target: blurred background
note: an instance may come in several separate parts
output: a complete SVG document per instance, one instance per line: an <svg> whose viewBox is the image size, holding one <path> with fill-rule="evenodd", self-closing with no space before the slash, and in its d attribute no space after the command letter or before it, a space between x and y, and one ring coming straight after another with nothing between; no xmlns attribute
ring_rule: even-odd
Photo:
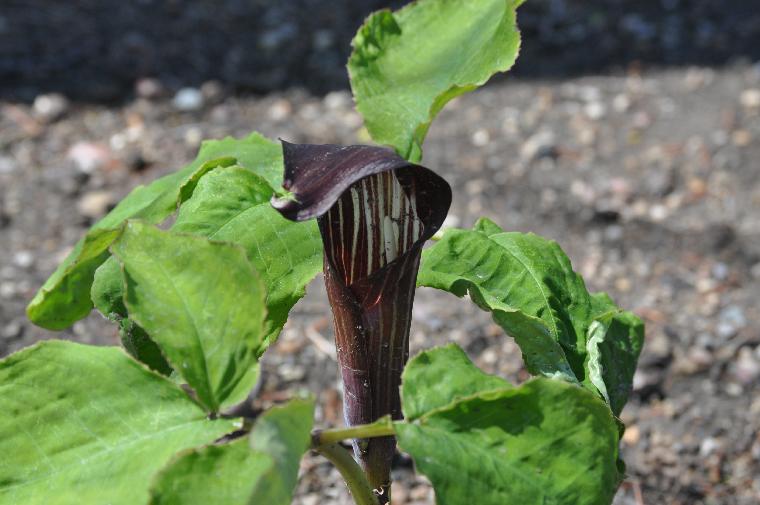
<svg viewBox="0 0 760 505"><path fill-rule="evenodd" d="M616 504L760 504L760 113L760 3L744 0L530 0L518 10L524 48L515 70L449 105L431 128L423 161L446 177L456 191L449 224L468 227L482 214L508 229L535 232L559 241L592 290L603 290L647 321L647 338L630 402L621 416L628 427L621 446L629 477L616 497ZM42 338L58 337L99 344L116 344L116 330L96 313L57 335L30 325L23 314L26 303L86 229L135 187L192 160L202 139L244 135L252 130L293 141L352 143L369 141L353 106L344 67L351 37L370 11L405 3L376 0L215 0L71 0L1 0L0 5L0 357ZM319 424L340 424L342 418L329 310L318 278L279 340L264 357L265 376L256 406L268 406L304 389L319 395ZM483 312L443 294L424 289L418 292L411 338L412 351L455 340L485 369L518 382L526 378L517 348ZM337 473L321 459L306 458L296 504L349 503ZM398 457L393 502L422 505L434 500L428 482L413 474L410 460Z"/></svg>

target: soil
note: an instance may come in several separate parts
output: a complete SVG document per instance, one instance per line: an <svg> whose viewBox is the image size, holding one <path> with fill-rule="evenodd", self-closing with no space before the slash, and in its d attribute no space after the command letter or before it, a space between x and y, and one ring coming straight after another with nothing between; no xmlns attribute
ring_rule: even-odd
<svg viewBox="0 0 760 505"><path fill-rule="evenodd" d="M448 224L469 227L479 215L487 215L508 230L532 231L559 241L592 290L604 290L647 321L647 335L632 398L621 416L628 427L621 445L629 476L618 494L616 504L747 505L760 503L760 216L760 68L747 63L717 68L692 67L561 79L503 79L451 104L433 125L426 145L425 164L443 174L456 190ZM189 162L202 139L247 134L251 129L293 141L352 143L368 141L347 91L336 91L320 96L296 89L257 97L227 94L222 86L203 85L189 102L147 93L114 106L68 102L54 95L29 103L0 102L0 356L44 338L61 338L97 344L116 344L116 330L96 313L59 334L33 327L25 318L24 305L86 229L133 187ZM306 389L319 396L318 423L325 427L342 423L329 308L319 278L299 305L281 337L264 357L265 378L255 405L265 407ZM412 351L451 341L461 344L480 367L518 382L526 378L517 347L486 315L466 301L423 288L417 294L411 338ZM329 465L313 456L304 460L296 504L348 503L345 488ZM410 459L399 456L394 474L402 483L393 490L398 504L432 503L432 492L425 478L413 477Z"/></svg>

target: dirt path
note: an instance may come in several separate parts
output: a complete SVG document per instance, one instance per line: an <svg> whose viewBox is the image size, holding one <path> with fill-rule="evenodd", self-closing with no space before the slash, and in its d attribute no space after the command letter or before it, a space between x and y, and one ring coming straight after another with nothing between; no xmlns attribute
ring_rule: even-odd
<svg viewBox="0 0 760 505"><path fill-rule="evenodd" d="M760 502L760 182L760 74L757 68L742 66L720 70L692 69L616 77L592 77L552 82L505 81L452 103L431 130L425 164L440 171L456 189L450 223L469 227L479 215L488 215L509 230L533 231L559 241L593 290L607 290L619 303L645 317L649 330L632 400L622 415L628 427L622 445L630 478L619 494L619 504L637 504L635 491L640 488L645 504L755 504ZM353 143L366 141L348 95L344 91L318 98L296 91L259 98L225 97L207 86L199 111L179 112L170 100L136 100L118 108L59 104L62 110L0 102L0 356L43 338L59 337L94 343L116 343L115 331L96 314L57 335L34 327L24 321L24 305L84 230L131 188L191 159L202 138L247 134L250 129L296 141ZM336 369L330 349L318 343L332 340L327 306L318 281L296 310L294 319L265 359L266 380L258 403L271 404L302 388L319 394L321 423L336 424L341 418ZM453 340L461 344L482 367L517 381L525 379L517 348L482 312L443 293L419 291L411 339L412 351ZM330 467L308 458L299 488L298 504L344 503L346 494ZM399 503L428 503L432 495L424 480L411 481L409 461L400 459L396 476L407 483L394 494Z"/></svg>

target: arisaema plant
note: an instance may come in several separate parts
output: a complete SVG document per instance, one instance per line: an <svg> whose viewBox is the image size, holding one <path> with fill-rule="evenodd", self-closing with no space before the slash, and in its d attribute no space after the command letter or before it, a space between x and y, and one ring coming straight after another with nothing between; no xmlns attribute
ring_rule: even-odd
<svg viewBox="0 0 760 505"><path fill-rule="evenodd" d="M339 468L355 501L361 505L389 503L391 462L398 445L432 483L438 503L449 505L610 504L624 473L617 451L623 424L617 419L627 399L643 338L643 325L636 316L618 308L606 294L591 294L558 245L535 235L506 231L484 218L469 229L447 229L433 246L422 248L441 226L451 202L452 189L433 167L423 166L423 143L431 122L450 99L483 85L493 74L510 69L521 45L515 17L520 0L420 0L396 12L381 11L369 17L356 35L348 67L356 105L376 146L348 146L277 143L258 135L205 142L191 165L137 189L90 229L28 305L28 318L47 329L65 329L95 308L120 328L123 347L97 347L53 340L39 343L0 362L0 504L225 504L285 505L291 502L301 457L310 449L323 455ZM234 406L245 400L257 379L259 361L275 340L307 284L322 271L333 314L344 396L345 428L321 429L313 425L315 400L297 397L252 419L236 417ZM518 386L481 371L453 344L424 351L409 360L409 329L416 286L436 288L469 299L486 312L520 346L526 369L535 377Z"/></svg>

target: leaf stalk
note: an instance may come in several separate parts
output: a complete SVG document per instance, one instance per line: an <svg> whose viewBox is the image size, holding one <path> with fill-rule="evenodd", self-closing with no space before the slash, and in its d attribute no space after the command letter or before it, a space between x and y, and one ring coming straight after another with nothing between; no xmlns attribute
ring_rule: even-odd
<svg viewBox="0 0 760 505"><path fill-rule="evenodd" d="M379 501L361 468L348 451L337 443L332 443L315 447L312 448L331 462L341 474L346 483L350 493L355 501L356 505L379 505Z"/></svg>

